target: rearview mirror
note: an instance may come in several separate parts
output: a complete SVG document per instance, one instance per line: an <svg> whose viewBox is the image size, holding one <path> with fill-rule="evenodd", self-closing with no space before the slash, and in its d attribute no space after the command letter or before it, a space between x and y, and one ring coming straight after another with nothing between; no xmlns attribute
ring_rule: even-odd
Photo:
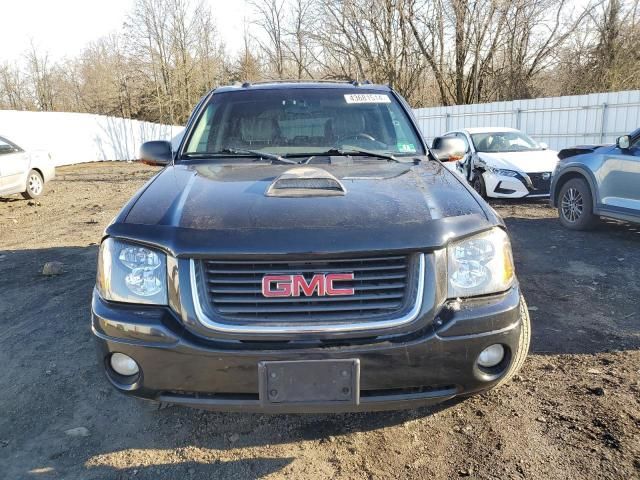
<svg viewBox="0 0 640 480"><path fill-rule="evenodd" d="M630 137L627 135L623 135L625 136L618 137L616 141L616 144L618 148L623 149L628 149L630 146Z"/></svg>
<svg viewBox="0 0 640 480"><path fill-rule="evenodd" d="M547 150L548 148L548 147L547 143L543 142L539 142L539 145L542 150Z"/></svg>
<svg viewBox="0 0 640 480"><path fill-rule="evenodd" d="M149 141L142 144L140 148L140 161L148 165L166 165L172 162L173 156L171 143L167 141Z"/></svg>
<svg viewBox="0 0 640 480"><path fill-rule="evenodd" d="M432 151L441 162L451 162L463 159L465 155L465 144L462 139L454 137L436 137L433 142Z"/></svg>

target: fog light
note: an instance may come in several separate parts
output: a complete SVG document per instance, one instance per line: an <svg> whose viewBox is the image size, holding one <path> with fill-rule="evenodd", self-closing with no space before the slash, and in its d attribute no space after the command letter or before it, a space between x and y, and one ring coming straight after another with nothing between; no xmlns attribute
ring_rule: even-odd
<svg viewBox="0 0 640 480"><path fill-rule="evenodd" d="M480 354L477 361L478 365L488 368L493 367L497 365L503 360L505 352L503 346L499 344L494 344L484 349Z"/></svg>
<svg viewBox="0 0 640 480"><path fill-rule="evenodd" d="M123 376L131 376L137 374L139 370L138 364L130 357L124 354L120 353L113 353L110 359L111 366L115 372Z"/></svg>

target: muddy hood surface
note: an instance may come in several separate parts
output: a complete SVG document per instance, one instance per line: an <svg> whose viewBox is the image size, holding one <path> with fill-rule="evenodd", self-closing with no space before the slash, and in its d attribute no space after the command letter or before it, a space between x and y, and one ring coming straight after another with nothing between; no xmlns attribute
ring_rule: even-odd
<svg viewBox="0 0 640 480"><path fill-rule="evenodd" d="M178 255L185 254L314 253L411 249L442 246L451 238L491 226L496 220L458 180L438 162L424 161L418 165L375 162L335 165L318 165L341 181L347 191L342 196L270 197L264 194L277 177L291 169L291 165L249 164L220 164L178 165L164 169L135 201L123 220L108 228L108 234L135 238L161 244Z"/></svg>

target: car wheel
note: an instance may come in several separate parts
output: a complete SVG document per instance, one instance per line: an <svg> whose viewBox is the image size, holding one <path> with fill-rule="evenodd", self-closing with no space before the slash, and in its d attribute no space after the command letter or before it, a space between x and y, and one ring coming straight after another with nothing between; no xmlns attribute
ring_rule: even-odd
<svg viewBox="0 0 640 480"><path fill-rule="evenodd" d="M486 187L482 174L482 172L476 172L473 179L472 184L473 189L478 193L481 197L486 198Z"/></svg>
<svg viewBox="0 0 640 480"><path fill-rule="evenodd" d="M503 385L509 381L520 371L523 366L529 350L531 337L531 327L530 318L527 305L525 299L521 295L520 302L520 334L516 351L512 352L512 359L510 367L506 373L496 385L496 387Z"/></svg>
<svg viewBox="0 0 640 480"><path fill-rule="evenodd" d="M583 178L573 178L565 183L562 188L559 195L558 208L560 222L567 228L575 230L587 230L592 228L598 223L598 217L593 214L593 202L591 192L588 183Z"/></svg>
<svg viewBox="0 0 640 480"><path fill-rule="evenodd" d="M21 195L26 199L34 199L40 197L44 191L44 181L40 173L35 170L31 170L28 175L27 179L26 190Z"/></svg>

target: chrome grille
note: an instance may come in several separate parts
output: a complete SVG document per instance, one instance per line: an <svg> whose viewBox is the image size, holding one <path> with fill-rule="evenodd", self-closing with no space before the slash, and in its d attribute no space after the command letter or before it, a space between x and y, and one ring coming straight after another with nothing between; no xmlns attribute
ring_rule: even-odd
<svg viewBox="0 0 640 480"><path fill-rule="evenodd" d="M387 255L355 258L294 259L257 261L253 260L201 260L200 265L200 278L203 283L201 290L206 297L209 309L219 317L231 319L248 319L260 321L287 321L309 323L350 320L381 320L400 315L413 307L416 302L418 255ZM283 275L302 274L307 282L317 273L354 273L354 280L341 280L338 288L354 288L354 295L344 296L318 296L316 291L310 296L268 298L263 296L261 288L263 275Z"/></svg>

